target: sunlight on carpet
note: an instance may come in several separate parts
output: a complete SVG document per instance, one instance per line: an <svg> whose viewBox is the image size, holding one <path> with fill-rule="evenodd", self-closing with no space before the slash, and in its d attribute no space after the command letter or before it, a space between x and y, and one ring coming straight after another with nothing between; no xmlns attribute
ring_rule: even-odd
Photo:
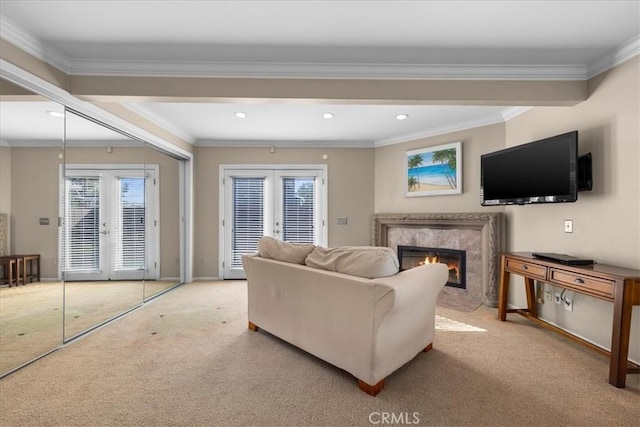
<svg viewBox="0 0 640 427"><path fill-rule="evenodd" d="M487 330L450 319L437 315L435 317L435 329L443 331L454 331L477 332L487 332Z"/></svg>

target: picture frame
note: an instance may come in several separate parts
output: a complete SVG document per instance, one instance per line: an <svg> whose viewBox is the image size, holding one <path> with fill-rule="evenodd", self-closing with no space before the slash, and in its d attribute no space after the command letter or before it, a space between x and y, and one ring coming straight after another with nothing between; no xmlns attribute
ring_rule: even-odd
<svg viewBox="0 0 640 427"><path fill-rule="evenodd" d="M446 144L406 151L404 161L404 183L405 197L413 197L447 195L462 194L462 142L455 142Z"/></svg>

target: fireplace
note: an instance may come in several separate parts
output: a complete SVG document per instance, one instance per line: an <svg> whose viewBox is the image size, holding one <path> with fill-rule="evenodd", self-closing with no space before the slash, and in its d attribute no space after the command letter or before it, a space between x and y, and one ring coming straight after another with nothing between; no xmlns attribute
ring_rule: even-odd
<svg viewBox="0 0 640 427"><path fill-rule="evenodd" d="M500 254L504 248L504 228L505 220L503 212L466 212L464 213L401 213L397 214L387 213L374 214L372 220L372 246L387 246L396 250L400 246L455 249L465 251L465 289L446 285L439 295L438 300L441 305L465 311L472 311L483 303L490 307L498 307L498 295L500 264Z"/></svg>
<svg viewBox="0 0 640 427"><path fill-rule="evenodd" d="M445 286L466 289L466 251L453 249L410 246L406 246L398 245L398 257L400 264L400 269L405 270L429 263L442 263L447 265L449 269L449 278Z"/></svg>

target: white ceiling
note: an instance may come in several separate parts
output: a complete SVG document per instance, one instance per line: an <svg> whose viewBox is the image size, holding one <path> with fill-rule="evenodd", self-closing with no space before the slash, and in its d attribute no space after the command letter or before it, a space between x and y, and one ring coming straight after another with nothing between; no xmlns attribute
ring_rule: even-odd
<svg viewBox="0 0 640 427"><path fill-rule="evenodd" d="M230 1L28 1L0 0L0 35L71 74L101 74L359 77L491 78L495 76L540 79L584 79L616 61L616 52L636 52L640 43L640 1ZM196 144L252 143L380 145L503 120L509 106L495 107L465 106L271 104L256 102L249 104L143 103L133 102L127 105ZM409 114L407 121L394 120L397 113ZM235 111L246 111L246 119L234 118ZM331 111L336 117L322 120L321 113Z"/></svg>

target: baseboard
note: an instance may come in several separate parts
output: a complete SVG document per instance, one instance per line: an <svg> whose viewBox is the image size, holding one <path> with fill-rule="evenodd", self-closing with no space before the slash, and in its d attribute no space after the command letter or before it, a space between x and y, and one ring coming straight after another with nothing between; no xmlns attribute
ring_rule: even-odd
<svg viewBox="0 0 640 427"><path fill-rule="evenodd" d="M194 277L193 276L192 281L216 281L220 280L219 277Z"/></svg>

